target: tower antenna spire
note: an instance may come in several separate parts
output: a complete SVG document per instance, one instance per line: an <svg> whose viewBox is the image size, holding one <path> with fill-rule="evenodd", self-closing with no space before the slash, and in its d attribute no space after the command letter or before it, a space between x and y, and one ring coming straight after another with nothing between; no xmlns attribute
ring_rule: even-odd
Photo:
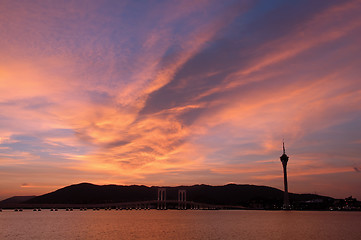
<svg viewBox="0 0 361 240"><path fill-rule="evenodd" d="M284 142L284 138L283 140L283 154L285 154L285 149Z"/></svg>

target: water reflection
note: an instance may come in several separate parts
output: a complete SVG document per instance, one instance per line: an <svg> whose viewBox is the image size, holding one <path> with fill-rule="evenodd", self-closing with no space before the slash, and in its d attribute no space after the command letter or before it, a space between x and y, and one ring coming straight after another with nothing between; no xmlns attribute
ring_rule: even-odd
<svg viewBox="0 0 361 240"><path fill-rule="evenodd" d="M22 212L4 211L0 213L0 239L106 239L217 239L322 239L338 239L361 239L361 230L360 226L361 212L307 212L285 211L181 211L174 210L162 211L153 210L145 211L64 211L66 210L34 212L29 209Z"/></svg>

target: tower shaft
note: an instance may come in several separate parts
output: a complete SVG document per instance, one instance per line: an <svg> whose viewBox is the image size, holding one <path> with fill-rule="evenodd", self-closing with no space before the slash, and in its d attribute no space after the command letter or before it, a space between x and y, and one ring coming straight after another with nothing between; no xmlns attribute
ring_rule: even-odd
<svg viewBox="0 0 361 240"><path fill-rule="evenodd" d="M287 163L283 164L284 181L284 201L283 208L285 209L289 209L290 207L290 205L288 193L288 189L287 172Z"/></svg>

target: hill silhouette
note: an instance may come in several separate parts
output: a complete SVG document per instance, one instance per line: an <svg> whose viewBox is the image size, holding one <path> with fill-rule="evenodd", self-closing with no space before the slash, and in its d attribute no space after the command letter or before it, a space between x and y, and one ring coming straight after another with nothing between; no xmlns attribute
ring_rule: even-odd
<svg viewBox="0 0 361 240"><path fill-rule="evenodd" d="M37 196L14 196L9 198L8 198L4 200L0 201L1 204L13 204L22 203L31 199Z"/></svg>
<svg viewBox="0 0 361 240"><path fill-rule="evenodd" d="M81 183L62 188L55 191L36 197L30 199L24 202L31 204L88 204L111 203L115 203L139 201L148 201L157 199L157 192L159 187L154 186L150 187L139 185L124 186L118 185L96 185L88 183ZM283 202L283 191L272 187L265 186L247 185L228 184L223 186L197 185L189 186L167 187L167 200L176 200L178 195L178 190L187 190L187 200L202 203L221 205L227 205L251 207L255 204L262 204L262 207L281 206ZM296 194L290 193L290 198L292 202L310 202L316 199L321 200L325 202L333 200L332 198L313 194Z"/></svg>

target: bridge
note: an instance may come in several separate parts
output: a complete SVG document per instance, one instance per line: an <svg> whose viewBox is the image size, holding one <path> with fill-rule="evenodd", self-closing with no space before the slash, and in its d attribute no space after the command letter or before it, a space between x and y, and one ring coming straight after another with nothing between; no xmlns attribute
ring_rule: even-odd
<svg viewBox="0 0 361 240"><path fill-rule="evenodd" d="M202 203L191 201L182 201L183 207L179 207L179 200L169 200L161 201L164 207L160 207L160 202L157 200L151 200L149 201L142 201L126 202L112 203L90 204L13 204L1 207L4 209L67 209L94 210L98 210L102 209L109 210L147 210L151 209L164 210L172 209L187 210L210 210L233 209L247 209L242 206L218 205Z"/></svg>

